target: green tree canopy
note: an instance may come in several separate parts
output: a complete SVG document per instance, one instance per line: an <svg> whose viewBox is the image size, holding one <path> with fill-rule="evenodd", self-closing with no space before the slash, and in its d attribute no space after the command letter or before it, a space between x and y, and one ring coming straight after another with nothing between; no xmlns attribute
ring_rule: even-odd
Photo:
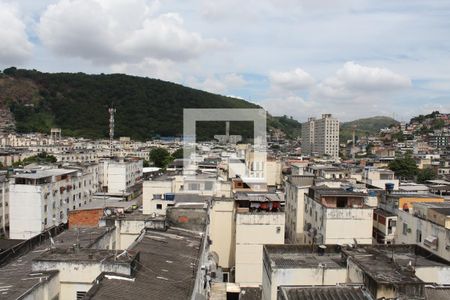
<svg viewBox="0 0 450 300"><path fill-rule="evenodd" d="M420 183L425 183L426 181L436 179L436 174L432 168L428 167L418 171L417 180Z"/></svg>
<svg viewBox="0 0 450 300"><path fill-rule="evenodd" d="M396 176L402 179L414 179L418 172L418 169L415 161L412 157L410 153L406 153L403 157L396 158L395 160L389 163L389 169L393 171L394 171Z"/></svg>
<svg viewBox="0 0 450 300"><path fill-rule="evenodd" d="M48 164L55 163L57 162L57 158L55 156L47 154L46 152L41 152L39 154L25 158L23 161L18 161L13 164L14 167L21 166L19 165L25 166L33 163L40 164Z"/></svg>
<svg viewBox="0 0 450 300"><path fill-rule="evenodd" d="M53 155L47 154L46 152L42 152L38 154L28 157L23 160L20 160L14 163L13 162L13 167L24 166L32 164L52 164L58 161L57 160Z"/></svg>
<svg viewBox="0 0 450 300"><path fill-rule="evenodd" d="M172 157L175 159L182 159L183 157L183 148L181 148L177 149L173 154L172 152Z"/></svg>
<svg viewBox="0 0 450 300"><path fill-rule="evenodd" d="M163 168L165 168L173 159L169 152L166 149L158 147L159 148L152 149L150 153L150 159L156 167Z"/></svg>

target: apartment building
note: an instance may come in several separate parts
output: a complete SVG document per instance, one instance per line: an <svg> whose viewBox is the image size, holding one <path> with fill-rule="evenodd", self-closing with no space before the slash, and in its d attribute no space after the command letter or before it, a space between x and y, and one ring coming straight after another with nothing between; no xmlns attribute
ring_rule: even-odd
<svg viewBox="0 0 450 300"><path fill-rule="evenodd" d="M236 233L235 258L236 262L235 267L235 282L240 284L240 286L259 286L262 282L262 278L263 244L284 244L285 216L280 200L275 194L253 193L239 193L235 195L236 207L236 220L235 227Z"/></svg>
<svg viewBox="0 0 450 300"><path fill-rule="evenodd" d="M91 162L98 162L99 158L98 159L98 154L96 151L92 150L74 150L70 151L67 151L55 153L51 154L55 156L58 162L76 162L80 163Z"/></svg>
<svg viewBox="0 0 450 300"><path fill-rule="evenodd" d="M11 180L10 187L9 211L10 219L10 239L28 239L51 227L67 222L68 212L75 209L83 206L91 202L92 196L97 190L96 174L95 168L90 170L86 169L82 170L78 169L61 169L49 168L45 169L29 170L15 174Z"/></svg>
<svg viewBox="0 0 450 300"><path fill-rule="evenodd" d="M314 247L303 245L264 245L263 250L263 260L264 270L262 288L262 300L318 299L435 299L431 295L439 285L448 284L449 280L450 270L448 263L430 254L426 249L413 245L360 245L353 247L335 245L319 246ZM437 293L436 299L446 298L445 290Z"/></svg>
<svg viewBox="0 0 450 300"><path fill-rule="evenodd" d="M370 167L365 167L362 174L362 181L370 185L380 188L385 189L387 183L389 185L395 190L399 190L399 180L395 179L394 172L388 169L381 169Z"/></svg>
<svg viewBox="0 0 450 300"><path fill-rule="evenodd" d="M388 193L380 199L379 208L396 215L400 211L404 211L412 213L412 208L416 203L423 202L444 202L444 198L430 193L416 193L408 191L406 192L396 191L388 192Z"/></svg>
<svg viewBox="0 0 450 300"><path fill-rule="evenodd" d="M143 181L143 210L144 214L152 214L154 213L164 215L166 206L170 202L165 201L165 195L170 194L179 193L204 196L217 197L231 197L231 182L219 179L215 175L203 174L195 176L169 175L159 176Z"/></svg>
<svg viewBox="0 0 450 300"><path fill-rule="evenodd" d="M304 243L311 244L355 244L355 239L358 244L372 244L372 229L373 209L365 204L365 194L337 188L330 188L322 186L310 187L307 194L305 194L304 217L304 229L305 233L304 238Z"/></svg>
<svg viewBox="0 0 450 300"><path fill-rule="evenodd" d="M375 209L373 216L373 238L380 244L391 244L394 242L397 225L397 215L389 212L382 209Z"/></svg>
<svg viewBox="0 0 450 300"><path fill-rule="evenodd" d="M308 191L309 187L313 185L314 177L313 175L291 175L285 182L285 199L286 203L285 207L286 217L286 226L285 230L286 234L286 240L290 243L303 243L304 241L303 234L304 236L304 199L305 195Z"/></svg>
<svg viewBox="0 0 450 300"><path fill-rule="evenodd" d="M125 194L138 192L140 183L142 182L143 170L143 161L139 159L108 159L101 162L102 166L100 176L100 183L103 191L109 194Z"/></svg>
<svg viewBox="0 0 450 300"><path fill-rule="evenodd" d="M6 174L1 174L0 172L0 227L1 233L0 235L5 235L6 233L6 229L9 225L9 183Z"/></svg>
<svg viewBox="0 0 450 300"><path fill-rule="evenodd" d="M315 135L314 139L315 151L320 155L328 155L332 157L339 157L339 122L337 119L333 118L331 114L323 114L321 119L317 119L314 123L314 135Z"/></svg>
<svg viewBox="0 0 450 300"><path fill-rule="evenodd" d="M281 200L277 194L273 193L241 192L237 192L232 199L223 197L213 199L210 210L210 219L209 238L211 242L210 250L218 255L218 265L229 279L234 268L234 282L241 287L256 287L262 283L262 248L264 244L284 244L285 218L284 210L281 204Z"/></svg>
<svg viewBox="0 0 450 300"><path fill-rule="evenodd" d="M280 286L305 286L312 285L316 286L327 285L335 285L345 283L347 278L347 272L345 266L340 264L341 254L332 247L319 248L303 245L264 245L263 250L263 264L262 297L263 300L277 300ZM310 296L303 299L314 299Z"/></svg>
<svg viewBox="0 0 450 300"><path fill-rule="evenodd" d="M411 212L401 211L398 212L398 225L395 237L395 242L399 244L415 244L424 248L443 259L450 260L450 203L446 202L442 202L428 203L425 202L421 203L415 203Z"/></svg>
<svg viewBox="0 0 450 300"><path fill-rule="evenodd" d="M302 124L302 137L303 141L302 150L304 154L311 154L315 153L321 156L328 155L335 158L339 157L339 122L337 119L333 118L331 114L323 114L320 119L309 118L307 122Z"/></svg>
<svg viewBox="0 0 450 300"><path fill-rule="evenodd" d="M302 154L310 155L314 153L316 151L314 146L315 144L315 131L314 133L315 125L314 127L315 118L311 117L312 118L308 118L308 121L302 124Z"/></svg>

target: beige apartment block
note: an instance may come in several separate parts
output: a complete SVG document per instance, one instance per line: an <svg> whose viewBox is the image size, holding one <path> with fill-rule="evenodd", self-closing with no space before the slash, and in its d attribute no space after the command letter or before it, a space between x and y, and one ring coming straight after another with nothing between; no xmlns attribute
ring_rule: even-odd
<svg viewBox="0 0 450 300"><path fill-rule="evenodd" d="M300 244L304 243L304 199L305 195L308 191L309 187L313 184L314 176L308 175L291 175L285 182L285 197L286 205L285 203L286 233L286 242L295 244L300 243Z"/></svg>
<svg viewBox="0 0 450 300"><path fill-rule="evenodd" d="M311 187L305 197L305 204L304 208L305 214L305 225L304 230L306 233L304 237L307 244L354 244L356 239L357 244L372 244L373 208L369 207L365 205L365 194L333 188L321 187Z"/></svg>
<svg viewBox="0 0 450 300"><path fill-rule="evenodd" d="M448 202L436 203L421 203L415 202L412 213L400 210L398 212L398 219L395 240L396 244L416 244L426 249L432 253L446 260L450 260L450 205Z"/></svg>
<svg viewBox="0 0 450 300"><path fill-rule="evenodd" d="M235 203L233 198L214 198L211 205L210 212L210 231L209 236L212 242L210 246L210 251L216 253L219 259L218 263L225 271L229 271L234 266L235 262Z"/></svg>
<svg viewBox="0 0 450 300"><path fill-rule="evenodd" d="M278 195L274 193L254 192L238 192L233 198L229 199L225 198L213 198L210 210L210 216L209 237L211 241L211 251L217 254L219 260L218 265L226 272L231 271L234 266L235 274L235 283L242 287L255 287L261 284L262 280L262 246L265 244L283 244L285 233L285 215L281 205L281 201Z"/></svg>

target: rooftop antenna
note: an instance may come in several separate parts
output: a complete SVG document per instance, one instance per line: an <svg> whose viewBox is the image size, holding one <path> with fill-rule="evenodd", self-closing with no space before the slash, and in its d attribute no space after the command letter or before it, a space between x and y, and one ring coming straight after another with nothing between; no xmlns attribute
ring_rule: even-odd
<svg viewBox="0 0 450 300"><path fill-rule="evenodd" d="M355 147L356 139L356 131L357 125L355 124L353 125L352 126L352 150L351 148L352 156L353 161L355 159L356 145Z"/></svg>
<svg viewBox="0 0 450 300"><path fill-rule="evenodd" d="M113 155L113 148L114 130L114 114L116 111L116 109L111 107L111 108L108 109L110 115L109 122L109 128L110 146L109 144L110 152L110 157L114 156Z"/></svg>

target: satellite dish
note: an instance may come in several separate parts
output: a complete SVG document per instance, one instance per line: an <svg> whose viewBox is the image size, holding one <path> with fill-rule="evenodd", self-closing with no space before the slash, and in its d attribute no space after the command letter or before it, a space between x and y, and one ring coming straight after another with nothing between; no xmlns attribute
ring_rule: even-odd
<svg viewBox="0 0 450 300"><path fill-rule="evenodd" d="M112 211L110 209L106 209L105 211L105 215L107 216L111 216L112 215Z"/></svg>

